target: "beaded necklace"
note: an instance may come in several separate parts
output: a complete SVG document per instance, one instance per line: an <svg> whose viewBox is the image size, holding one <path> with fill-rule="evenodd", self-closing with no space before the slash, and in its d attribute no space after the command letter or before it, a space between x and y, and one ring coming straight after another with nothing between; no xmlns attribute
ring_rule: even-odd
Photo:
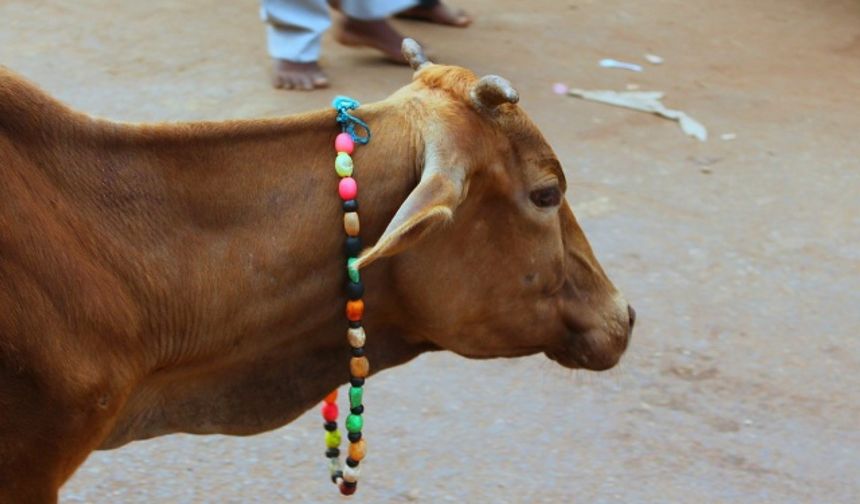
<svg viewBox="0 0 860 504"><path fill-rule="evenodd" d="M351 156L356 143L364 145L370 141L370 129L366 123L348 112L361 106L358 101L338 95L332 102L342 131L335 139L335 171L340 178L338 189L344 212L343 224L346 235L344 248L346 253L347 289L346 317L348 321L347 338L351 347L349 400L350 412L346 419L345 424L350 444L344 466L340 460L340 449L341 437L338 427L337 388L326 396L322 405L322 415L324 419L326 453L332 482L337 485L342 495L352 495L356 492L359 473L359 463L366 455L366 443L362 436L364 407L362 403L364 382L369 372L369 362L363 351L366 337L361 321L364 310L363 296L364 288L355 264L362 247L359 235L360 229L357 196L357 183L352 176L354 166ZM356 125L365 131L365 135L360 135L355 131Z"/></svg>

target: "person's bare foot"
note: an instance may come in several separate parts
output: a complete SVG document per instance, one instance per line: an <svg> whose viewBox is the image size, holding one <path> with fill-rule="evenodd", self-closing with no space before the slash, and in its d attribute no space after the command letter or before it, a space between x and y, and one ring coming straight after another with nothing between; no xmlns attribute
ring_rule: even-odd
<svg viewBox="0 0 860 504"><path fill-rule="evenodd" d="M312 90L329 86L329 81L317 62L300 63L282 59L274 59L273 86L279 88L297 90Z"/></svg>
<svg viewBox="0 0 860 504"><path fill-rule="evenodd" d="M404 37L398 32L385 20L376 20L368 21L345 17L336 25L335 34L336 40L343 45L357 47L370 47L379 51L389 60L398 64L407 64L401 53L401 45Z"/></svg>
<svg viewBox="0 0 860 504"><path fill-rule="evenodd" d="M461 9L451 7L440 1L431 7L417 6L398 13L396 17L400 18L424 21L437 24L464 28L470 25L473 20L466 12Z"/></svg>

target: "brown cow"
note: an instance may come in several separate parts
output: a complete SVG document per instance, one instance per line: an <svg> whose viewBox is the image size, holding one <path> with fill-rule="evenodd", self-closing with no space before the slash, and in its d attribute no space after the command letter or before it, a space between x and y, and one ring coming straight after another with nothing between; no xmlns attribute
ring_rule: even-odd
<svg viewBox="0 0 860 504"><path fill-rule="evenodd" d="M266 120L147 125L118 124L75 113L7 70L0 73L0 503L55 502L58 489L93 450L176 432L248 435L284 426L347 379L348 346L345 340L341 204L336 194L332 142L338 130L331 110ZM601 269L564 198L565 178L556 156L529 118L515 104L518 95L501 77L477 78L465 68L427 64L416 44L403 46L416 71L413 82L383 101L361 107L357 113L373 127L373 142L355 151L363 237L373 245L362 256L369 358L377 371L406 362L424 351L445 349L473 358L512 357L542 352L566 367L600 370L613 366L626 348L634 314Z"/></svg>

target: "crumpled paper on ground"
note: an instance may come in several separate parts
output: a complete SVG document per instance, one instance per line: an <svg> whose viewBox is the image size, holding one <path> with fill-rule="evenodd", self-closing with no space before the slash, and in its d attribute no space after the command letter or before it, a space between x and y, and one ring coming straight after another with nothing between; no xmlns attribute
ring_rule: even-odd
<svg viewBox="0 0 860 504"><path fill-rule="evenodd" d="M678 122L681 128L687 135L692 136L702 141L706 141L708 135L706 127L685 113L685 112L666 108L661 101L665 94L658 91L622 91L569 89L567 94L576 97L591 101L599 102L635 110L657 114L665 118Z"/></svg>

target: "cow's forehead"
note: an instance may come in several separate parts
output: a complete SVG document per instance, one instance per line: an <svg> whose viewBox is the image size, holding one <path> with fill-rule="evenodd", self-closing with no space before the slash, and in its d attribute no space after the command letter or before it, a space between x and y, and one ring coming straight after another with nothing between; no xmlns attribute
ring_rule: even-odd
<svg viewBox="0 0 860 504"><path fill-rule="evenodd" d="M450 100L473 109L471 90L478 81L478 77L468 69L456 66L438 65L432 65L417 72L415 76L415 84L428 90L444 92ZM510 133L510 136L529 143L540 144L545 142L539 130L524 112L517 105L505 103L499 106L495 114L488 118Z"/></svg>
<svg viewBox="0 0 860 504"><path fill-rule="evenodd" d="M415 73L415 81L431 89L443 90L458 100L465 101L469 99L469 92L477 81L477 76L471 71L465 68L455 66L443 65L431 65Z"/></svg>
<svg viewBox="0 0 860 504"><path fill-rule="evenodd" d="M519 151L528 156L542 159L555 158L554 152L539 129L521 108L517 106L509 109L500 114L497 119L499 126L510 140L517 147Z"/></svg>
<svg viewBox="0 0 860 504"><path fill-rule="evenodd" d="M495 114L484 119L509 140L521 163L558 166L558 161L555 154L538 128L520 106L506 103L499 106ZM449 99L474 110L470 91L479 79L472 71L461 67L442 65L432 65L416 73L415 80L418 85L434 91L443 91Z"/></svg>

